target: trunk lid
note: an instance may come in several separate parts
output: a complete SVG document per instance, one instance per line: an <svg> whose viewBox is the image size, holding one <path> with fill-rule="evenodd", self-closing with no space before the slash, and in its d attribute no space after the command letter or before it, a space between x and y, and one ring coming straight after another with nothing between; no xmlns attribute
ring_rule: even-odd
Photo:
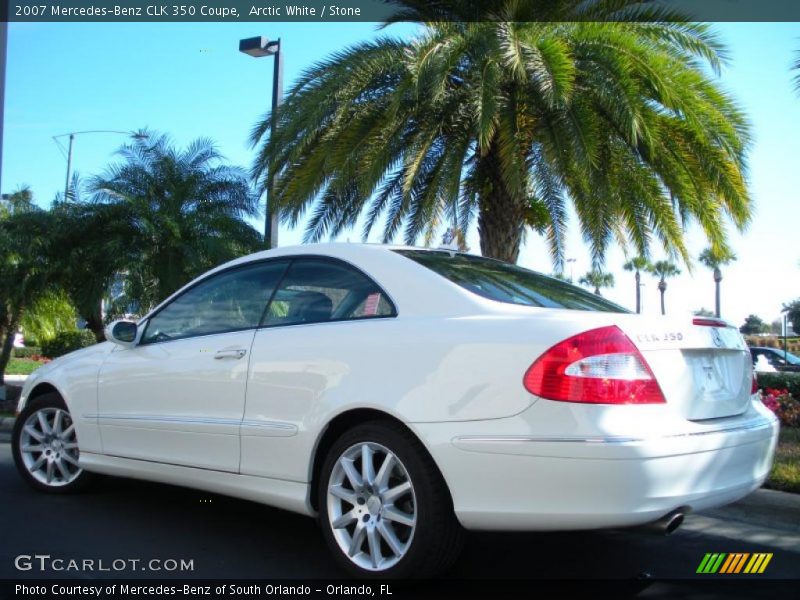
<svg viewBox="0 0 800 600"><path fill-rule="evenodd" d="M739 331L734 327L711 320L689 317L685 318L645 317L637 315L619 315L618 325L639 349L656 377L669 407L677 411L688 420L700 420L726 417L744 413L750 401L752 384L752 364L749 351ZM712 323L700 325L696 322Z"/></svg>

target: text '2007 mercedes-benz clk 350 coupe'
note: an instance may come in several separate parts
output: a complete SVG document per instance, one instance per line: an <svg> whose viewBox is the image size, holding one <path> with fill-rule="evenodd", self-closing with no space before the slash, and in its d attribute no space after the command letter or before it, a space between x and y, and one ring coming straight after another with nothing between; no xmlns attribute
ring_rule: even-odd
<svg viewBox="0 0 800 600"><path fill-rule="evenodd" d="M66 355L37 370L24 385L13 440L14 459L23 477L38 490L59 493L84 489L96 473L160 481L248 499L319 518L325 538L337 560L354 574L419 577L442 571L457 557L463 530L570 530L623 527L663 521L667 529L678 525L683 513L735 501L761 485L769 470L778 434L778 422L759 400L748 351L739 332L722 320L702 318L643 318L570 284L510 264L450 251L358 244L319 244L260 252L218 267L179 290L138 322L118 321L108 326L107 342Z"/></svg>

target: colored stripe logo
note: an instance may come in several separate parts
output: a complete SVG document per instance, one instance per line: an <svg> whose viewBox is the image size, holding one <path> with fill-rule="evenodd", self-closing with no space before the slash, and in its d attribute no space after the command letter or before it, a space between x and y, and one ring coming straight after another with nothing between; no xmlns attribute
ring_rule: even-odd
<svg viewBox="0 0 800 600"><path fill-rule="evenodd" d="M762 574L773 557L773 553L706 553L696 571L699 574Z"/></svg>

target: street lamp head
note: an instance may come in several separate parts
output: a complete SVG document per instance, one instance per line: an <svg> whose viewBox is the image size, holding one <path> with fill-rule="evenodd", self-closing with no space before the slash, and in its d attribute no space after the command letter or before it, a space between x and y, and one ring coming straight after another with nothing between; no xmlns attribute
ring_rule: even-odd
<svg viewBox="0 0 800 600"><path fill-rule="evenodd" d="M280 41L269 41L264 35L250 38L241 39L239 43L239 51L257 58L276 54L280 48Z"/></svg>

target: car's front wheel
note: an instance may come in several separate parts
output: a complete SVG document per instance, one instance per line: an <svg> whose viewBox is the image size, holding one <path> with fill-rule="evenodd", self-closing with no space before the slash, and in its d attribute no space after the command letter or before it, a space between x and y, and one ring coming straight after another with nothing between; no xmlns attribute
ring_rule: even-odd
<svg viewBox="0 0 800 600"><path fill-rule="evenodd" d="M319 497L320 515L325 538L339 563L353 574L360 576L380 575L390 577L427 577L442 571L454 561L461 548L462 530L454 515L448 490L434 463L418 440L403 427L389 422L377 421L361 424L344 433L333 445L323 465Z"/></svg>
<svg viewBox="0 0 800 600"><path fill-rule="evenodd" d="M17 417L12 436L12 452L16 466L23 478L37 490L54 493L68 493L81 490L89 483L92 476L80 467L78 441L71 415L61 397L54 393L48 393L38 397L29 403Z"/></svg>

